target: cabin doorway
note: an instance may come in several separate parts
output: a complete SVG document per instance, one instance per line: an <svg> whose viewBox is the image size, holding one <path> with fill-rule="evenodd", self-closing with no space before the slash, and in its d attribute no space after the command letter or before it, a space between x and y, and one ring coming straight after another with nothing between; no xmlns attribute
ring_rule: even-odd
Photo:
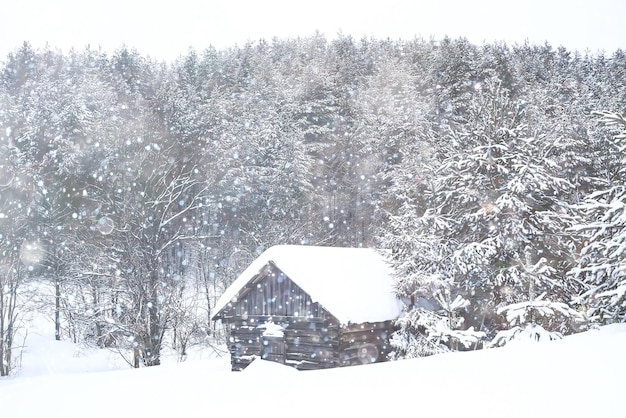
<svg viewBox="0 0 626 418"><path fill-rule="evenodd" d="M262 338L262 359L272 361L283 364L285 364L285 341L283 336L265 336L265 334Z"/></svg>
<svg viewBox="0 0 626 418"><path fill-rule="evenodd" d="M261 355L262 359L272 361L283 364L285 364L285 355L286 351L285 346L284 330L282 326L271 321L260 326L263 330L262 335L262 350Z"/></svg>

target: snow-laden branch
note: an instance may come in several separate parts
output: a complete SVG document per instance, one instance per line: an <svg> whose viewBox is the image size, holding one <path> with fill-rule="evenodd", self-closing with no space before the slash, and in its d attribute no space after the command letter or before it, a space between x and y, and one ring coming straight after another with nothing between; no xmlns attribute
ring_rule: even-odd
<svg viewBox="0 0 626 418"><path fill-rule="evenodd" d="M522 302L511 304L498 308L496 312L499 314L505 314L508 323L514 326L523 324L529 322L530 316L533 315L540 317L552 317L558 314L566 318L571 318L575 320L583 321L584 319L580 313L565 303L561 302L555 302L543 299L547 295L544 293L538 296L535 300Z"/></svg>

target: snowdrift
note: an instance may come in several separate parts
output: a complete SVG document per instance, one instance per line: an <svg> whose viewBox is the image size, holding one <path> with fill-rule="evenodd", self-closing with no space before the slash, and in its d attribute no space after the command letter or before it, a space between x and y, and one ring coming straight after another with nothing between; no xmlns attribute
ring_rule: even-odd
<svg viewBox="0 0 626 418"><path fill-rule="evenodd" d="M299 373L284 366L257 360L244 372L230 372L227 358L166 365L152 368L101 372L80 372L76 365L64 374L61 363L49 374L28 377L22 376L0 379L1 417L93 418L102 417L203 417L218 413L240 416L345 416L526 417L614 417L623 415L623 388L621 381L626 374L626 324L619 324L545 343L527 343L473 352L459 352L419 359Z"/></svg>

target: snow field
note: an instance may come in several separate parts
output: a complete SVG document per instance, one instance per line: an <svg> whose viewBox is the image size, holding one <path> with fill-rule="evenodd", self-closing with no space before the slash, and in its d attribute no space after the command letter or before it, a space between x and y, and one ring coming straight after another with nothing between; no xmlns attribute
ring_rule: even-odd
<svg viewBox="0 0 626 418"><path fill-rule="evenodd" d="M3 417L93 418L117 416L126 417L203 417L217 412L236 416L267 416L279 413L289 416L392 416L534 417L615 417L623 408L621 397L623 389L618 380L626 374L626 324L619 324L545 343L519 343L500 348L469 352L458 352L416 359L345 368L305 372L299 372L281 365L257 360L244 372L230 372L228 358L189 361L136 370L91 371L80 366L100 364L102 370L102 353L85 353L83 357L68 355L77 349L71 344L45 341L41 338L32 339L33 348L24 355L24 368L17 376L0 380L0 403Z"/></svg>

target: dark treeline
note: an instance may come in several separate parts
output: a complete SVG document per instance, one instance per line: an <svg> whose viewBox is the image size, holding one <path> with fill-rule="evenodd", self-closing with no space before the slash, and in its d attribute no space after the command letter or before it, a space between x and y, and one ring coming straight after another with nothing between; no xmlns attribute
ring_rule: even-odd
<svg viewBox="0 0 626 418"><path fill-rule="evenodd" d="M190 51L171 65L155 61L125 47L110 55L94 49L64 53L23 46L7 56L0 70L0 254L2 358L8 359L22 299L51 289L53 293L37 295L56 317L57 337L131 351L130 364L159 365L161 348L172 347L183 357L189 346L211 335L210 309L223 290L254 257L273 244L289 244L384 247L393 250L400 296L411 302L395 340L398 356L421 355L448 349L498 344L527 332L538 338L577 331L591 322L621 321L624 317L624 170L622 114L626 106L626 53L588 55L544 45L470 44L466 39L395 41L341 37L332 41L318 36L302 39L262 41L222 50ZM32 277L47 279L51 287L33 287Z"/></svg>

